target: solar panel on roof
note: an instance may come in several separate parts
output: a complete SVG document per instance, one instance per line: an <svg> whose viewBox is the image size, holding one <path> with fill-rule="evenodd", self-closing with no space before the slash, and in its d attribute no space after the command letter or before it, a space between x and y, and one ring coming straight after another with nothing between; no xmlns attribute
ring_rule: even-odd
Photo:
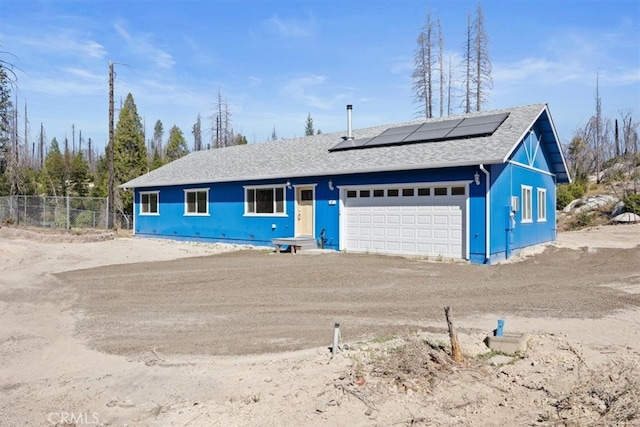
<svg viewBox="0 0 640 427"><path fill-rule="evenodd" d="M348 139L341 142L329 149L329 151L338 151L354 149L360 148L372 138L365 138L363 139Z"/></svg>
<svg viewBox="0 0 640 427"><path fill-rule="evenodd" d="M393 134L389 135L382 134L373 138L366 143L366 147L378 145L385 145L396 144L402 141L408 134L393 135Z"/></svg>
<svg viewBox="0 0 640 427"><path fill-rule="evenodd" d="M460 124L463 119L454 119L450 120L441 121L433 122L428 122L421 125L417 131L420 131L428 129L430 130L441 129L446 129L446 128L450 129L454 128Z"/></svg>
<svg viewBox="0 0 640 427"><path fill-rule="evenodd" d="M447 135L447 139L465 138L473 136L492 135L508 116L508 112L502 114L497 114L488 116L472 117L463 119L461 123Z"/></svg>
<svg viewBox="0 0 640 427"><path fill-rule="evenodd" d="M496 129L503 121L508 117L509 113L500 113L502 114L497 114L485 116L471 117L463 119L459 126L464 126L481 125L491 123L497 123Z"/></svg>
<svg viewBox="0 0 640 427"><path fill-rule="evenodd" d="M405 138L402 142L413 142L426 141L439 140L445 138L450 131L451 133L452 128L445 128L443 129L433 129L421 130L417 131Z"/></svg>
<svg viewBox="0 0 640 427"><path fill-rule="evenodd" d="M490 115L429 122L421 124L400 126L387 129L374 138L342 141L328 151L336 151L394 145L440 141L492 135L510 114L508 113Z"/></svg>
<svg viewBox="0 0 640 427"><path fill-rule="evenodd" d="M386 135L409 134L424 125L420 124L416 124L418 125L410 125L391 128L387 129L380 134L380 136L385 135Z"/></svg>
<svg viewBox="0 0 640 427"><path fill-rule="evenodd" d="M480 124L469 126L459 126L454 129L447 135L446 139L452 139L463 138L473 136L491 135L496 130L497 126L495 123L488 123L484 124Z"/></svg>

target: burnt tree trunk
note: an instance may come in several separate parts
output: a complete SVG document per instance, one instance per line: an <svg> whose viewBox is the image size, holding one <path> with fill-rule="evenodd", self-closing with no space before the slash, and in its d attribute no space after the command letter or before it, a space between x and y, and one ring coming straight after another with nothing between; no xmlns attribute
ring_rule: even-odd
<svg viewBox="0 0 640 427"><path fill-rule="evenodd" d="M455 328L452 320L449 306L444 308L444 309L448 327L451 345L452 356L455 362L460 363L464 363L464 357L462 353Z"/></svg>

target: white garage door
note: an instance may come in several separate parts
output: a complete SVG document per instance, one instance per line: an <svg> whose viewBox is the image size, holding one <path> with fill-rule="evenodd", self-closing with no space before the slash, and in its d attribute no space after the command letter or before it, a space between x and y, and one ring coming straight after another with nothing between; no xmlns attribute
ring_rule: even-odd
<svg viewBox="0 0 640 427"><path fill-rule="evenodd" d="M386 188L374 187L370 188L364 187L345 189L344 247L347 251L414 255L434 257L462 258L466 256L465 247L466 225L466 185L433 186L391 187Z"/></svg>

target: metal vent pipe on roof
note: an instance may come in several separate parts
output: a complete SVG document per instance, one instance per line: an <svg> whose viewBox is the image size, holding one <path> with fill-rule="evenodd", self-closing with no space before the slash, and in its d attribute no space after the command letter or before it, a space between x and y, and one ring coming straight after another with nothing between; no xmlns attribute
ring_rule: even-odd
<svg viewBox="0 0 640 427"><path fill-rule="evenodd" d="M346 105L347 111L347 135L346 139L348 140L352 140L354 139L352 131L352 108L353 108L351 104Z"/></svg>

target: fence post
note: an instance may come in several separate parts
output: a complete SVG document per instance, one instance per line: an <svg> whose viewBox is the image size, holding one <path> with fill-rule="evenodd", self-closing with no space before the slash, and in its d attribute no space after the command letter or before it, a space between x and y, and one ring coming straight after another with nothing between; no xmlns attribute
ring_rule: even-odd
<svg viewBox="0 0 640 427"><path fill-rule="evenodd" d="M108 197L106 198L105 223L105 229L108 230L109 230L109 214L110 210L109 209L109 205L110 201Z"/></svg>
<svg viewBox="0 0 640 427"><path fill-rule="evenodd" d="M70 230L70 198L68 194L66 196L66 229L69 230Z"/></svg>

